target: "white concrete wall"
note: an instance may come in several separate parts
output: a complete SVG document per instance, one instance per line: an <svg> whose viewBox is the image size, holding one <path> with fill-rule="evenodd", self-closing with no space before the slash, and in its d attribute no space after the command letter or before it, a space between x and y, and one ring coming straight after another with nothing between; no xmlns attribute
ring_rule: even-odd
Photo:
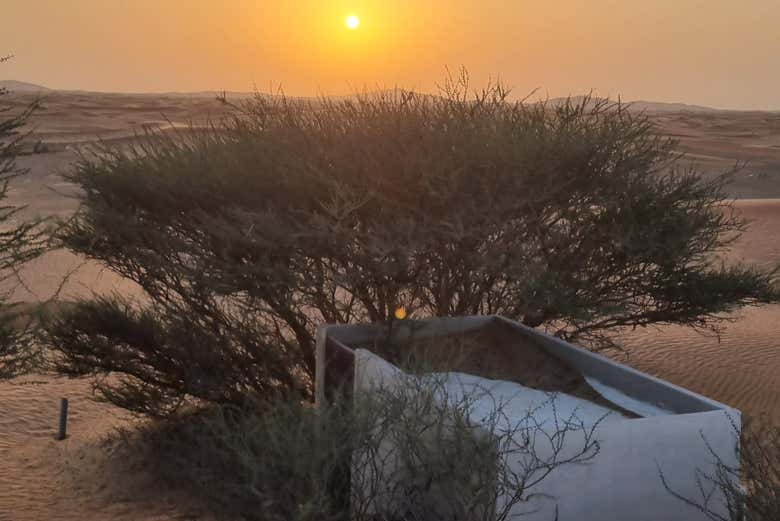
<svg viewBox="0 0 780 521"><path fill-rule="evenodd" d="M665 489L659 474L659 467L673 489L684 496L703 501L696 480L696 471L714 474L714 460L710 448L728 464L736 466L735 444L737 437L733 425L740 426L739 412L731 409L685 414L662 414L647 418L629 419L613 416L598 425L596 434L599 444L599 453L588 463L567 465L557 468L529 493L544 494L529 502L516 505L511 512L531 521L549 521L555 518L556 507L559 520L594 521L624 520L639 521L696 521L709 519L706 515L676 498ZM399 369L367 351L356 350L355 393L364 393L383 385L396 386L405 377ZM713 512L724 516L726 512L720 493L716 491L709 504ZM525 410L517 404L531 405L526 396L508 410L520 420ZM520 385L505 382L496 388L499 394L509 394ZM540 442L536 446L537 456L543 459L551 448ZM571 443L581 445L581 437L570 436ZM484 417L484 402L474 411ZM521 468L520 460L506 463Z"/></svg>
<svg viewBox="0 0 780 521"><path fill-rule="evenodd" d="M557 504L560 520L573 519L584 521L623 520L640 521L694 521L711 519L706 515L671 495L664 487L659 474L659 466L671 488L682 495L698 501L703 501L696 479L696 469L713 476L715 470L714 459L706 444L728 464L737 465L735 450L736 437L726 410L708 412L627 420L606 425L599 429L600 452L590 464L564 467L549 476L538 488L554 497L536 502L540 511L523 519L536 520L550 520ZM713 512L725 516L727 512L721 495L717 490L709 505Z"/></svg>

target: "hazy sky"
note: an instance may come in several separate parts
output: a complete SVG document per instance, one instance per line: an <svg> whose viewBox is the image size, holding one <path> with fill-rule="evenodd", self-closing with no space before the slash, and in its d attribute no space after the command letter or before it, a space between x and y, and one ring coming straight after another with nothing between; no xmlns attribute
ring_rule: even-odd
<svg viewBox="0 0 780 521"><path fill-rule="evenodd" d="M0 78L30 81L55 88L118 91L262 90L278 84L290 95L344 94L364 85L373 87L403 86L429 91L443 78L445 68L467 67L476 86L490 77L500 77L519 96L536 89L551 97L588 92L634 100L676 101L725 107L780 109L780 0L285 0L1 0L0 54L13 53L16 59L0 66ZM361 27L351 32L343 22L350 13L361 17Z"/></svg>

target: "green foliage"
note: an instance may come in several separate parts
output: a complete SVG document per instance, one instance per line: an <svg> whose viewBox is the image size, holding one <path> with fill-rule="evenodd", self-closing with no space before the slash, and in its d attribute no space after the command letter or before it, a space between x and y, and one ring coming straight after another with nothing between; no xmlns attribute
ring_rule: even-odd
<svg viewBox="0 0 780 521"><path fill-rule="evenodd" d="M133 148L101 147L68 177L84 190L83 207L61 235L72 251L98 261L143 287L149 312L159 319L171 361L157 355L162 346L123 341L121 355L102 341L101 320L72 313L63 323L78 323L84 334L74 340L59 326L48 336L68 372L121 372L141 396L154 387L166 404L116 402L137 410L170 411L184 395L221 401L234 395L220 388L228 384L257 391L308 389L314 369L314 335L317 324L384 321L402 303L417 317L499 313L596 348L611 345L610 338L624 328L671 323L715 329L727 313L741 306L778 301L773 275L743 266L722 266L714 259L739 235L744 225L723 192L728 174L711 182L677 166L673 141L658 136L650 120L623 105L589 98L554 105L511 102L502 86L491 86L470 96L465 80L448 82L441 97L396 90L316 103L263 95L239 108L233 121L206 129L144 136ZM203 365L196 359L216 344L197 338L219 339L219 347L206 355L216 376L213 389L193 388ZM267 364L260 379L222 378L251 364ZM100 305L108 317L125 308L122 303ZM170 387L170 365L177 365L175 389ZM187 332L175 325L187 319Z"/></svg>
<svg viewBox="0 0 780 521"><path fill-rule="evenodd" d="M59 362L61 372L73 376L88 374L101 375L113 373L115 378L98 378L95 383L97 390L110 401L134 412L160 417L176 410L188 395L208 402L225 403L240 403L250 390L267 398L305 389L291 373L299 359L280 348L273 340L255 335L258 327L254 322L237 322L225 328L208 313L196 314L189 310L176 313L163 314L153 308L140 309L121 299L98 298L93 301L80 302L47 318L43 340L56 345L61 355ZM143 358L135 356L139 349L144 352ZM89 346L89 352L84 351L85 344Z"/></svg>

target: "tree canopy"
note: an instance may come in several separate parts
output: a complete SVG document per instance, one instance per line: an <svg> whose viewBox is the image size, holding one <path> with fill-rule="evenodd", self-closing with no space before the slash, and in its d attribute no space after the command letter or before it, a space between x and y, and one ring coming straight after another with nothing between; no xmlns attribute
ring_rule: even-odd
<svg viewBox="0 0 780 521"><path fill-rule="evenodd" d="M201 129L147 134L131 147L104 146L81 161L68 178L83 189L83 206L60 236L69 249L98 261L142 287L147 298L132 303L116 296L83 303L48 325L48 339L59 355L60 369L70 374L120 374L120 380L98 380L107 398L124 407L151 414L170 413L188 396L219 402L237 401L245 393L309 392L314 368L314 337L317 324L389 321L396 307L403 306L415 317L498 313L594 348L609 346L614 334L626 328L672 323L711 329L738 307L778 301L773 274L743 265L725 265L716 260L745 227L724 190L729 173L710 181L679 164L674 141L658 135L650 119L619 103L588 98L555 104L514 102L499 84L470 95L466 82L450 81L438 97L397 90L337 99L310 101L260 95L238 108L232 120Z"/></svg>

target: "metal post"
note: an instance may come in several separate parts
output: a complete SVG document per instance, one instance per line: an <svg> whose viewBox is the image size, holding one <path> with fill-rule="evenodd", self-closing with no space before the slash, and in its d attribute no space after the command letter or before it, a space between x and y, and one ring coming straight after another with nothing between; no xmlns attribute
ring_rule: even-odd
<svg viewBox="0 0 780 521"><path fill-rule="evenodd" d="M57 440L64 440L67 435L67 425L68 403L68 398L62 398L61 401L60 413L59 422L59 430Z"/></svg>

